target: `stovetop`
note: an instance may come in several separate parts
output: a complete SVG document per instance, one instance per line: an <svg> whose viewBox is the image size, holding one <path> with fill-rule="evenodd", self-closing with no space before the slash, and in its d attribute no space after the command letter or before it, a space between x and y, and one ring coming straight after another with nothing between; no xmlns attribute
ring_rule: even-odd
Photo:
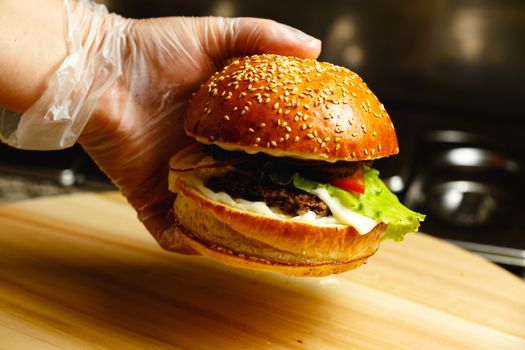
<svg viewBox="0 0 525 350"><path fill-rule="evenodd" d="M497 263L520 275L525 276L525 200L525 187L522 182L525 177L525 143L523 139L525 126L514 120L500 117L496 123L493 115L483 119L481 115L458 118L453 115L407 113L395 109L391 114L399 134L401 151L399 155L376 163L382 169L387 185L396 192L406 205L428 215L420 230L456 243Z"/></svg>

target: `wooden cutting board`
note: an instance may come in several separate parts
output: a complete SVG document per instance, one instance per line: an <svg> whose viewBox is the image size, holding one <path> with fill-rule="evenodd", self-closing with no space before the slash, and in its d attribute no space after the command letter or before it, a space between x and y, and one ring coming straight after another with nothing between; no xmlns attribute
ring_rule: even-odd
<svg viewBox="0 0 525 350"><path fill-rule="evenodd" d="M134 213L117 193L104 194L81 194L27 201L0 207L0 349L274 349L286 348L309 349L525 349L525 283L502 269L454 246L423 234L409 235L403 243L384 242L381 249L363 268L340 275L322 278L292 278L273 273L264 273L234 269L217 264L203 257L184 256L162 251L137 220Z"/></svg>

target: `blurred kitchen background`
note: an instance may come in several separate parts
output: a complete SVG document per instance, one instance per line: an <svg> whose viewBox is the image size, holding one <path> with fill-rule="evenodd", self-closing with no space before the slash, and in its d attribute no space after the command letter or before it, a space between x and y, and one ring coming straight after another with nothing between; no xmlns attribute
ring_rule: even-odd
<svg viewBox="0 0 525 350"><path fill-rule="evenodd" d="M525 277L525 109L522 105L525 101L525 0L406 0L402 1L374 0L275 1L207 0L182 1L170 0L102 0L112 11L135 18L176 15L192 16L213 15L266 17L294 26L323 40L322 60L345 66L359 73L387 107L398 132L401 151L399 156L375 162L387 184L407 205L428 215L421 231L448 239L494 261L518 275ZM31 197L76 191L113 189L110 183L78 146L59 152L23 152L0 145L0 203Z"/></svg>

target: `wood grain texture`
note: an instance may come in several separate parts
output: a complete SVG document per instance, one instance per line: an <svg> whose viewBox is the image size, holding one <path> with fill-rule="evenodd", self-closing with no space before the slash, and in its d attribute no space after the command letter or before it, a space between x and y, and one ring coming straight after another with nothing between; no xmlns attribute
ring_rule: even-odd
<svg viewBox="0 0 525 350"><path fill-rule="evenodd" d="M0 207L0 349L158 349L175 348L198 349L284 349L525 349L525 283L502 269L449 244L422 234L409 235L403 243L386 242L365 267L337 276L318 279L292 278L277 274L239 270L220 265L202 257L183 256L162 251L137 220L135 214L118 194L78 194L30 201Z"/></svg>

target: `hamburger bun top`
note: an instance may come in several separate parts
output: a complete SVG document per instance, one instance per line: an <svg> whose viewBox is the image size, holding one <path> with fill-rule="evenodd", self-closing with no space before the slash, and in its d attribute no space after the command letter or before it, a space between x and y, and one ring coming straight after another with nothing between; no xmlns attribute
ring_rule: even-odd
<svg viewBox="0 0 525 350"><path fill-rule="evenodd" d="M215 144L227 150L240 150L250 153L262 152L271 155L333 162L342 160L347 161L369 160L396 154L399 150L394 127L384 107L359 76L346 68L315 60L275 55L256 55L236 60L214 75L193 94L186 111L185 127L187 134L206 144Z"/></svg>

